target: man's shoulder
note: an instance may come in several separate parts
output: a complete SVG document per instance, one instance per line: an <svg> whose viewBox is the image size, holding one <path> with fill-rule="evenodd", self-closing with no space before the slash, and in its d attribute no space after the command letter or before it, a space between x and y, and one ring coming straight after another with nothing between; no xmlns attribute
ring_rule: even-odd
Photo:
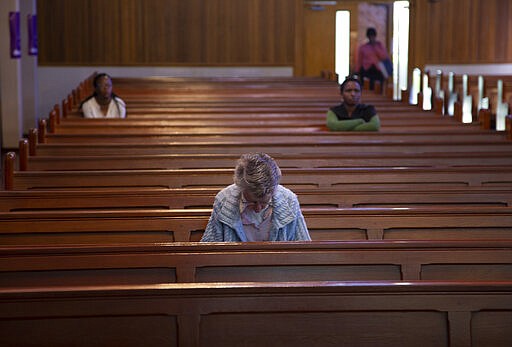
<svg viewBox="0 0 512 347"><path fill-rule="evenodd" d="M374 106L370 104L358 104L358 109L362 111L368 112L372 111L375 112L376 110Z"/></svg>
<svg viewBox="0 0 512 347"><path fill-rule="evenodd" d="M342 103L340 104L339 104L330 108L331 111L337 114L341 114L342 112L346 110L344 104Z"/></svg>

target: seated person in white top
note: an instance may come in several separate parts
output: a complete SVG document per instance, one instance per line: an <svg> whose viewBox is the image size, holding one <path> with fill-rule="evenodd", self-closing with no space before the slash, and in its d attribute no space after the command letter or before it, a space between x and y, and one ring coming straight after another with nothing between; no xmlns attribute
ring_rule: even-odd
<svg viewBox="0 0 512 347"><path fill-rule="evenodd" d="M82 112L84 118L126 118L126 107L124 101L112 92L112 82L111 78L108 74L102 73L97 75L96 75L93 81L94 93L85 99L81 104L79 108Z"/></svg>

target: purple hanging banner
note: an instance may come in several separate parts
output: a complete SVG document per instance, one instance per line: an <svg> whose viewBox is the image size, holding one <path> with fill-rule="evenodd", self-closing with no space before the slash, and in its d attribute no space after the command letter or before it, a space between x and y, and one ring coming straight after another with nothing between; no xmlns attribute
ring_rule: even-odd
<svg viewBox="0 0 512 347"><path fill-rule="evenodd" d="M21 58L21 50L20 27L20 12L9 12L9 17L10 39L10 44L11 58Z"/></svg>
<svg viewBox="0 0 512 347"><path fill-rule="evenodd" d="M28 54L34 56L38 55L38 45L37 24L37 15L29 15L31 14L27 15L28 31Z"/></svg>

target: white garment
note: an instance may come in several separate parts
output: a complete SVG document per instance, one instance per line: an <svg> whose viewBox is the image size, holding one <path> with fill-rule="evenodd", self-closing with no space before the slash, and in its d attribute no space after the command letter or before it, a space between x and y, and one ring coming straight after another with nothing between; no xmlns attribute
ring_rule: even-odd
<svg viewBox="0 0 512 347"><path fill-rule="evenodd" d="M105 116L103 113L100 106L94 97L93 97L82 105L82 111L85 118L126 118L126 107L124 101L118 97L114 97L109 104L107 113Z"/></svg>
<svg viewBox="0 0 512 347"><path fill-rule="evenodd" d="M243 194L240 203L240 208L241 218L243 226L243 230L247 238L247 241L268 241L270 237L270 230L272 226L272 215L273 209L270 201L268 205L259 212L254 211L253 206L244 201Z"/></svg>

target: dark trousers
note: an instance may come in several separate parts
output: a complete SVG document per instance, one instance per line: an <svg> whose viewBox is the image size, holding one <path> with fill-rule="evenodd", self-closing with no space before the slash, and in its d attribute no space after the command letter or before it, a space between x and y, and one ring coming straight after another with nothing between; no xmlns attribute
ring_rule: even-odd
<svg viewBox="0 0 512 347"><path fill-rule="evenodd" d="M364 70L361 66L361 68L359 72L359 76L361 84L363 85L363 80L366 76L370 81L370 90L373 90L375 81L380 81L381 85L383 85L384 78L382 74L379 69L377 69L373 64L368 70Z"/></svg>

